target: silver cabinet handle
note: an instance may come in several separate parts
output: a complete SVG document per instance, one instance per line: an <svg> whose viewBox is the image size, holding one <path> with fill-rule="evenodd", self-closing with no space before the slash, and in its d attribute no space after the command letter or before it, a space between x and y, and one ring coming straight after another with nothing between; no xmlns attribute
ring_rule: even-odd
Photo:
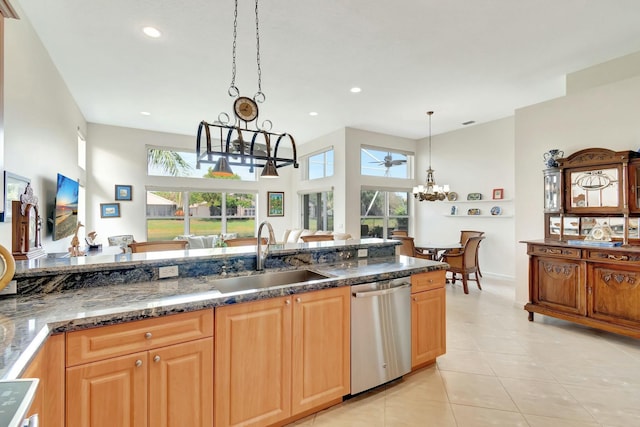
<svg viewBox="0 0 640 427"><path fill-rule="evenodd" d="M285 305L290 305L291 301L290 303L290 300L285 300Z"/></svg>
<svg viewBox="0 0 640 427"><path fill-rule="evenodd" d="M301 298L299 296L297 299L296 297L296 302L299 303L301 302Z"/></svg>
<svg viewBox="0 0 640 427"><path fill-rule="evenodd" d="M138 359L137 361L136 359L135 366L138 367L142 366L143 363L142 360Z"/></svg>
<svg viewBox="0 0 640 427"><path fill-rule="evenodd" d="M153 360L155 361L153 362L159 362L161 359L159 355L155 355L157 356L154 356Z"/></svg>
<svg viewBox="0 0 640 427"><path fill-rule="evenodd" d="M148 332L146 333L145 334L145 338L147 339L151 339L152 337L152 333Z"/></svg>

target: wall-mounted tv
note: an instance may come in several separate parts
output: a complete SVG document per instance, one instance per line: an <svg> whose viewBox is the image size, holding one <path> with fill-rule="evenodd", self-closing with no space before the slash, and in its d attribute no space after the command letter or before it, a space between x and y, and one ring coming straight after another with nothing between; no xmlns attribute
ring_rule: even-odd
<svg viewBox="0 0 640 427"><path fill-rule="evenodd" d="M57 185L55 203L53 227L53 241L75 234L78 218L78 205L79 183L75 180L69 178L61 174L57 174Z"/></svg>

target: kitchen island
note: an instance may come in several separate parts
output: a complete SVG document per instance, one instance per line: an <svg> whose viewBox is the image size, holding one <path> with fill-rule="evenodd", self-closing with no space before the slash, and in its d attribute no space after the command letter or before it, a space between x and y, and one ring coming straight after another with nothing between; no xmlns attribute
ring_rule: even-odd
<svg viewBox="0 0 640 427"><path fill-rule="evenodd" d="M18 266L17 280L32 280L24 294L5 298L0 308L1 324L4 330L0 345L3 351L0 367L2 378L9 379L21 376L41 349L46 348L45 343L62 341L56 346L64 351L64 338L83 331L97 331L132 324L168 319L176 319L192 313L209 313L207 319L213 319L213 309L219 307L289 300L288 296L308 294L320 295L328 290L348 287L354 284L387 280L430 272L443 272L447 264L394 255L396 242L376 239L346 244L327 242L302 244L272 249L266 265L266 274L297 269L305 269L327 276L302 282L263 288L232 291L216 289L216 282L225 277L261 274L250 269L255 255L240 248L213 250L175 251L180 253L127 254L121 259L110 258L101 264L96 257L68 260L42 260L31 268ZM91 281L99 273L110 270L119 272L112 279L122 277L122 269L135 276L137 268L149 273L161 266L180 265L180 275L174 278L108 283ZM198 270L198 264L219 270L217 274L194 275L186 274ZM69 350L70 342L67 337L67 388L73 381ZM46 285L46 276L59 282L54 288ZM34 292L33 283L40 283L47 292ZM208 330L201 339L213 340L213 330ZM74 279L71 284L59 278L65 275ZM366 257L357 257L366 248Z"/></svg>

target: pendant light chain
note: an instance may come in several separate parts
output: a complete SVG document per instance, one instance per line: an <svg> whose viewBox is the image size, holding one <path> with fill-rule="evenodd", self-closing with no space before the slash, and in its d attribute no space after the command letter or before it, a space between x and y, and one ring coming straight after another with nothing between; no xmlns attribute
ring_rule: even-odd
<svg viewBox="0 0 640 427"><path fill-rule="evenodd" d="M431 127L431 117L433 113L432 111L428 112L427 113L429 117L429 169L431 169L431 132L432 134Z"/></svg>
<svg viewBox="0 0 640 427"><path fill-rule="evenodd" d="M238 0L235 0L234 14L233 33L232 58L232 78L230 86L228 92L230 96L234 97L239 95L239 89L235 86L236 72L236 58L237 36L237 26L238 4Z"/></svg>
<svg viewBox="0 0 640 427"><path fill-rule="evenodd" d="M259 23L258 6L258 0L255 0L255 11L256 33L256 55L257 65L258 87L258 91L253 99L258 102L264 102L265 96L261 88L261 74L260 51Z"/></svg>

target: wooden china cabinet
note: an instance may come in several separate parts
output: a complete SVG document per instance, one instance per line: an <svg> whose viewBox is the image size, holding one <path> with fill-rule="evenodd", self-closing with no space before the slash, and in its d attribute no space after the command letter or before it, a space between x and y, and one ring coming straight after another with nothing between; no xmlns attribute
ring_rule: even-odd
<svg viewBox="0 0 640 427"><path fill-rule="evenodd" d="M545 240L526 242L529 259L529 302L525 306L531 320L538 313L629 336L640 337L640 239L638 223L640 216L640 154L633 151L615 151L599 148L593 148L580 151L558 161L558 168L544 170L544 182Z"/></svg>

